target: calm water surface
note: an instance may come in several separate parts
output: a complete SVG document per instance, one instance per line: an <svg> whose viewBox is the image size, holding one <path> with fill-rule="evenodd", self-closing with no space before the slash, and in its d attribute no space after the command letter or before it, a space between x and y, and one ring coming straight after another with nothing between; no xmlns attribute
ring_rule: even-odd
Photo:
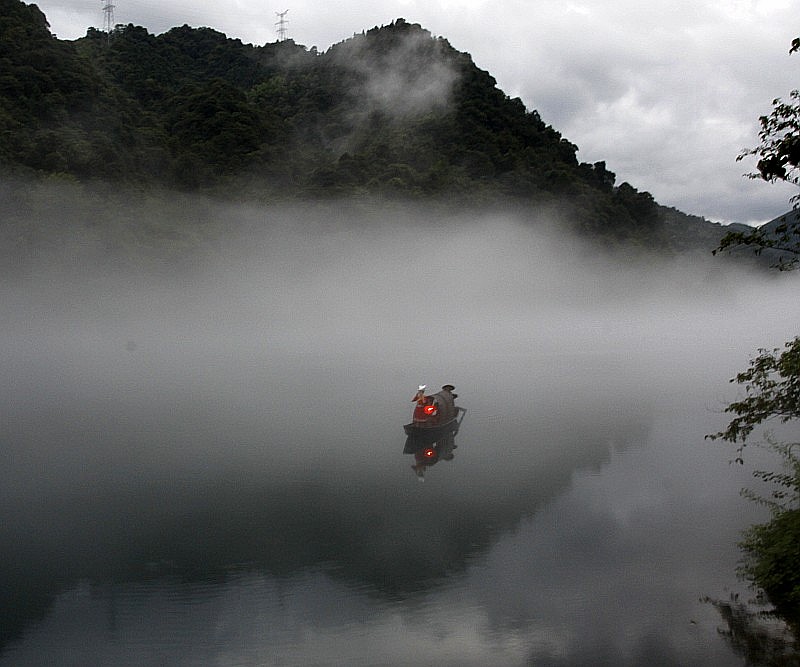
<svg viewBox="0 0 800 667"><path fill-rule="evenodd" d="M228 260L189 281L37 280L5 288L2 354L9 390L3 397L0 554L2 609L0 665L586 665L744 665L718 632L723 620L701 597L749 593L735 577L739 531L765 515L738 495L753 469L729 466L731 452L702 438L725 425L720 409L735 395L727 381L758 347L778 346L797 332L798 316L786 310L795 285L679 267L654 269L580 260L510 224L454 236L432 249L411 233L285 238L241 259L234 272ZM411 397L420 381L435 387L452 381L467 411L452 461L438 461L419 483L403 450ZM424 275L433 278L431 304L417 286ZM437 282L445 274L454 294L442 298Z"/></svg>

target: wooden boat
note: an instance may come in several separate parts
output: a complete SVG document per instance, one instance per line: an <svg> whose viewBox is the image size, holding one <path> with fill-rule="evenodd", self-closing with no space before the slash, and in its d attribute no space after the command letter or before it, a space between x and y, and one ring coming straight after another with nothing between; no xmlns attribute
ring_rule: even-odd
<svg viewBox="0 0 800 667"><path fill-rule="evenodd" d="M426 396L424 392L425 387L421 386L414 398L415 406L412 422L404 425L404 430L408 438L406 445L406 449L429 445L448 436L454 436L457 432L466 410L454 404L457 395L453 393L454 386L445 384L439 392Z"/></svg>

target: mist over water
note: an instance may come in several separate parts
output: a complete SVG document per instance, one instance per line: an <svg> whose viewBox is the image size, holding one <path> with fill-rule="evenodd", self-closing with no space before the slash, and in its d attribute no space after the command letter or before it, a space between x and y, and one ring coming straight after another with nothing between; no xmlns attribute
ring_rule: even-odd
<svg viewBox="0 0 800 667"><path fill-rule="evenodd" d="M4 371L0 497L6 518L0 531L0 583L7 599L0 664L28 664L60 647L70 632L98 651L95 665L114 659L147 664L131 642L148 642L175 664L247 664L246 655L283 656L279 664L306 664L325 655L430 665L410 648L416 642L432 651L436 664L523 664L534 655L557 664L577 664L593 653L621 665L663 649L679 663L688 656L723 665L730 656L719 638L686 638L665 619L674 608L693 604L704 589L735 580L735 534L761 514L735 499L748 474L727 467L728 451L702 438L727 423L721 410L736 394L728 381L759 347L777 347L798 333L795 277L751 274L720 261L602 253L545 219L523 221L505 212L438 217L411 208L377 211L346 206L260 207L192 203L168 223L181 229L202 224L195 248L141 263L120 259L97 234L62 232L66 242L29 262L0 287L0 363ZM439 461L419 485L402 450L414 392L421 382L434 389L453 383L467 412L453 461ZM623 636L615 629L650 605L659 620ZM103 609L113 605L124 636L108 632ZM616 608L604 624L596 612L629 599L631 614ZM140 223L158 228L158 212L142 206ZM134 607L154 616L153 626L133 624ZM155 639L157 623L174 631L173 644ZM656 569L660 600L643 599ZM98 618L66 632L67 617ZM706 547L727 540L710 564ZM185 595L199 615L181 611Z"/></svg>

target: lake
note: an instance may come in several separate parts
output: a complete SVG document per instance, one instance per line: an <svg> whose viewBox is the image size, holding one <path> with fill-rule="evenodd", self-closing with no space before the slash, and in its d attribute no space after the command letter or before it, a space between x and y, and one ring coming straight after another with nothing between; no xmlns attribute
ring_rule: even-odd
<svg viewBox="0 0 800 667"><path fill-rule="evenodd" d="M727 423L722 410L738 394L728 381L760 347L776 348L800 332L795 276L758 276L711 257L655 261L621 254L602 256L590 245L497 215L424 224L411 215L376 224L324 224L324 216L298 221L297 212L231 208L224 211L237 233L174 271L138 271L83 262L70 251L2 287L0 357L4 374L0 493L4 517L0 531L0 665L745 665L721 631L728 628L709 598L753 595L736 576L741 530L767 517L763 509L738 495L767 454L749 446L745 466L731 465L732 447L703 440ZM418 384L453 384L466 411L451 460L439 460L418 480L402 434Z"/></svg>

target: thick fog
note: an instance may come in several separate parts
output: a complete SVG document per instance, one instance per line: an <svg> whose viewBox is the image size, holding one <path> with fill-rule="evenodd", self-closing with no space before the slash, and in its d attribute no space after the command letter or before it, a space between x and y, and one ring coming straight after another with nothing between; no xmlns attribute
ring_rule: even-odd
<svg viewBox="0 0 800 667"><path fill-rule="evenodd" d="M2 534L3 587L36 618L68 583L135 579L171 566L201 576L249 563L262 572L300 577L333 564L337 577L391 595L431 586L468 565L569 488L577 473L600 469L618 452L642 446L665 418L675 423L682 452L689 440L725 461L731 452L702 438L726 424L722 409L737 393L728 381L760 347L775 348L798 333L795 277L746 271L716 257L662 258L624 252L606 253L560 229L558 220L496 212L443 216L412 208L379 209L368 205L246 206L181 199L161 214L151 201L126 202L114 219L82 219L86 204L51 199L29 223L23 255L0 288L0 357L4 378L0 498L8 513ZM413 393L421 382L434 389L452 382L466 411L454 461L435 464L419 485L402 450ZM69 211L70 226L59 226L59 211Z"/></svg>
<svg viewBox="0 0 800 667"><path fill-rule="evenodd" d="M521 221L503 212L444 217L413 210L372 211L347 205L293 208L221 205L189 200L175 218L157 219L158 213L128 202L125 225L172 230L201 225L195 247L151 261L129 257L160 241L157 234L119 256L82 227L60 231L60 246L37 255L2 287L2 360L6 382L2 408L6 418L2 492L21 502L79 488L139 484L143 475L157 480L214 478L222 468L263 469L275 483L316 466L372 470L388 463L398 448L416 385L454 383L470 413L469 423L503 439L514 427L563 428L560 419L583 423L588 432L600 432L605 422L645 421L648 401L667 392L690 393L715 411L733 397L727 381L759 347L775 347L795 335L794 279L740 272L710 254L704 262L603 253L545 220ZM488 457L486 475L515 474L499 459ZM119 230L120 222L100 220L91 224ZM607 401L618 403L622 414L609 416Z"/></svg>
<svg viewBox="0 0 800 667"><path fill-rule="evenodd" d="M494 419L568 398L587 411L597 396L614 393L642 401L650 394L705 378L718 386L719 400L731 397L725 382L758 347L776 347L795 333L791 278L740 273L715 257L698 264L680 258L662 259L603 254L588 243L555 231L554 226L520 221L502 213L444 218L406 211L374 214L353 209L282 209L218 206L213 213L217 238L175 258L161 257L153 271L100 257L104 245L82 238L9 278L2 289L2 356L9 388L5 408L18 437L62 463L88 471L99 461L52 442L45 435L85 442L87 432L97 432L98 457L117 449L122 461L188 465L186 455L231 461L244 456L262 457L269 448L259 439L268 432L302 443L305 432L336 422L331 438L355 441L367 423L402 419L416 384L454 383L474 410ZM325 456L331 449L315 438L303 445ZM293 459L297 453L290 446L268 455ZM53 483L64 482L63 469L53 470ZM354 420L347 430L339 422L346 416ZM475 393L492 398L474 405ZM180 224L194 224L189 211Z"/></svg>

